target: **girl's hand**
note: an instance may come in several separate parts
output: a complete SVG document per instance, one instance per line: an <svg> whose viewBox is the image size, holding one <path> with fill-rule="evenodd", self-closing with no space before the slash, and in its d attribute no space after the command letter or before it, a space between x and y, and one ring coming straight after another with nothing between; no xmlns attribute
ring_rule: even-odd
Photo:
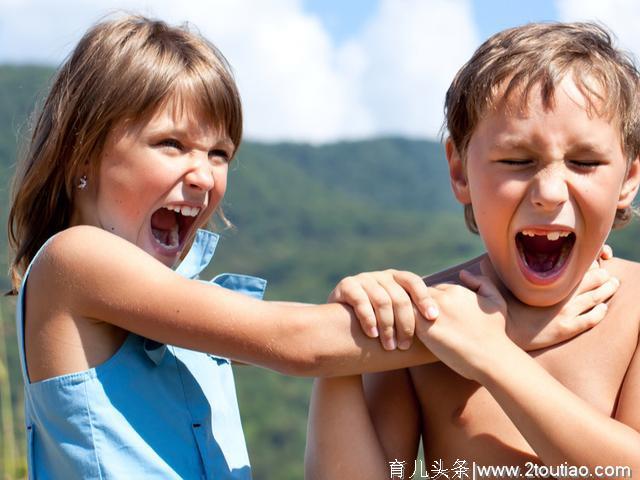
<svg viewBox="0 0 640 480"><path fill-rule="evenodd" d="M328 302L338 302L347 304L353 308L365 334L373 338L380 337L383 347L387 350L398 348L405 350L411 347L416 324L421 316L434 321L438 315L437 305L430 296L428 288L421 277L410 272L389 269L385 271L368 272L344 278L329 295Z"/></svg>

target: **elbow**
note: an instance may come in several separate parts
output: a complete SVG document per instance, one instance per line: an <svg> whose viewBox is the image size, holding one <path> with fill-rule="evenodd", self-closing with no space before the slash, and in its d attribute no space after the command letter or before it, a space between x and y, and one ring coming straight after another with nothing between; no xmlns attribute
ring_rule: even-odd
<svg viewBox="0 0 640 480"><path fill-rule="evenodd" d="M274 350L278 351L278 359L274 368L277 371L282 374L300 377L313 377L322 376L327 366L327 359L324 351L326 348L325 342L314 333L311 325L302 319L298 319L288 323L285 335L281 336L274 347L277 346Z"/></svg>
<svg viewBox="0 0 640 480"><path fill-rule="evenodd" d="M315 377L323 375L323 363L320 357L308 348L297 348L296 351L288 351L277 363L274 368L277 372L288 376L305 377Z"/></svg>

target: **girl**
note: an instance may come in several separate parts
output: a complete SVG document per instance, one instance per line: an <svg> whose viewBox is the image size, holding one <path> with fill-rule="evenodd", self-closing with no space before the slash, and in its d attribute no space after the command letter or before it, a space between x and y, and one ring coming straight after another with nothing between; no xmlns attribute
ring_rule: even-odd
<svg viewBox="0 0 640 480"><path fill-rule="evenodd" d="M340 304L313 306L260 301L266 282L259 279L225 274L209 282L194 281L213 255L218 236L198 230L219 208L225 191L228 166L240 142L242 126L240 99L224 58L211 44L189 31L135 16L99 23L85 35L58 74L35 125L30 149L16 177L9 221L10 244L16 253L11 268L14 289L18 292L17 320L23 367L30 476L40 478L248 478L250 474L228 357L295 375L337 375L396 368L435 359L421 344L409 348L415 317L411 300L422 315L435 318L424 282L412 273L389 271L344 279L333 293L334 300L350 304L355 312ZM355 325L358 318L369 337L379 335L386 349L394 349L397 343L406 350L387 355Z"/></svg>

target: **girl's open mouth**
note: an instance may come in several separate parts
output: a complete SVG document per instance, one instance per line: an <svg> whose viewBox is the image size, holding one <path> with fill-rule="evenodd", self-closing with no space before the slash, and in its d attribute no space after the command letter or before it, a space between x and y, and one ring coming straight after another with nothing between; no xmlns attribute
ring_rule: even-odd
<svg viewBox="0 0 640 480"><path fill-rule="evenodd" d="M197 216L200 211L199 207L175 206L167 206L156 210L151 217L151 231L156 244L162 249L161 253L170 255L180 251L184 245L185 241L189 234Z"/></svg>
<svg viewBox="0 0 640 480"><path fill-rule="evenodd" d="M544 232L524 230L516 234L515 240L522 270L529 281L539 284L547 284L556 280L563 271L576 240L575 233L567 231L552 231Z"/></svg>

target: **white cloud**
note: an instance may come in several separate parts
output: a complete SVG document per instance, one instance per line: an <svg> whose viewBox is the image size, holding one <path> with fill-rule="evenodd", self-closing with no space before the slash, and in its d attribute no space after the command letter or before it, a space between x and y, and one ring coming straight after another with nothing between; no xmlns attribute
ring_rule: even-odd
<svg viewBox="0 0 640 480"><path fill-rule="evenodd" d="M598 21L607 26L615 35L619 41L620 46L633 53L636 58L640 58L640 30L637 25L640 18L640 3L635 0L557 0L557 9L561 21Z"/></svg>
<svg viewBox="0 0 640 480"><path fill-rule="evenodd" d="M201 2L194 0L119 1L71 0L52 2L45 0L0 0L0 61L35 61L59 64L87 27L111 9L126 9L159 17L175 24L188 20L219 47L232 64L244 102L247 137L265 140L289 140L319 142L392 133L402 135L435 137L441 124L444 92L455 72L469 56L478 41L468 0L381 0L379 8L360 32L355 32L347 43L336 46L318 18L304 11L301 0L220 0Z"/></svg>

